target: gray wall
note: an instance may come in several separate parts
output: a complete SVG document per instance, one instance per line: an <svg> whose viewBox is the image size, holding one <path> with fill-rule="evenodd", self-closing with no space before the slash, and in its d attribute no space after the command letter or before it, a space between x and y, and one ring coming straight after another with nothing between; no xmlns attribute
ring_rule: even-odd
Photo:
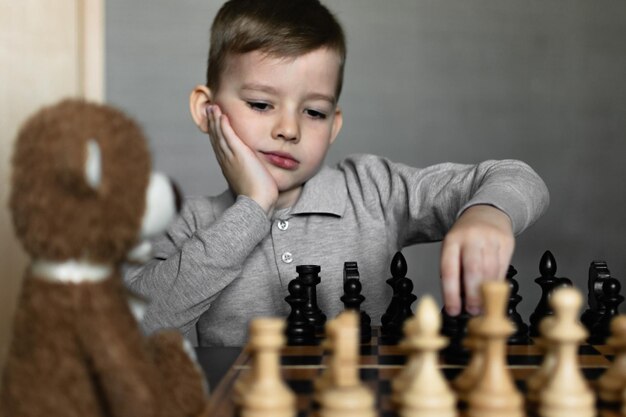
<svg viewBox="0 0 626 417"><path fill-rule="evenodd" d="M353 152L375 153L419 167L443 161L471 163L487 159L514 158L524 160L536 169L550 187L552 203L548 213L518 239L514 261L524 299L519 309L526 318L538 301L540 290L531 280L538 276L538 261L544 251L550 249L557 259L559 276L568 276L584 289L589 262L595 259L606 260L613 275L621 279L626 276L626 188L623 183L626 178L626 52L626 3L621 0L530 0L392 0L329 0L325 3L335 12L346 28L349 49L344 92L340 102L345 114L344 128L327 159L330 164ZM174 176L188 194L216 194L226 187L207 140L194 126L188 112L188 94L195 84L203 83L210 22L222 1L190 0L108 0L106 4L107 22L107 96L110 103L120 106L140 121L151 138L156 167ZM410 272L419 293L427 291L439 296L438 267L439 243L406 249Z"/></svg>

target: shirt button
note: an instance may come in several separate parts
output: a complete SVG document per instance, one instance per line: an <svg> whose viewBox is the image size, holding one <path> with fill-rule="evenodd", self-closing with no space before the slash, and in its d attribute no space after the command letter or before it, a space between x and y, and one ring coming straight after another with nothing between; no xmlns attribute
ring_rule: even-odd
<svg viewBox="0 0 626 417"><path fill-rule="evenodd" d="M283 231L287 230L289 225L288 221L284 220L279 220L277 226L281 231Z"/></svg>
<svg viewBox="0 0 626 417"><path fill-rule="evenodd" d="M281 258L283 262L289 264L293 262L293 256L290 252L286 252L282 254Z"/></svg>

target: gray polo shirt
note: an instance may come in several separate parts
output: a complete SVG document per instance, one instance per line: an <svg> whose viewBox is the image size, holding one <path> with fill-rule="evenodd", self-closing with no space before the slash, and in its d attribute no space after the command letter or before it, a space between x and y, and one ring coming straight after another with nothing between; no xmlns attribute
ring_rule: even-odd
<svg viewBox="0 0 626 417"><path fill-rule="evenodd" d="M287 316L290 309L284 299L289 281L296 277L296 264L321 265L321 283L317 286L318 304L328 317L333 317L344 308L341 302L344 261L357 261L366 300L362 306L377 323L389 304L390 290L385 282L389 275L389 264L395 252L409 245L440 240L463 210L474 204L489 204L502 210L511 218L515 233L519 233L537 219L548 207L549 197L545 184L531 168L518 160L487 161L474 166L446 163L420 169L369 155L356 155L345 160L334 168L324 167L305 184L299 200L293 207L276 211L270 219L253 200L243 196L235 197L229 190L215 197L194 197L187 199L180 215L165 234L154 241L154 258L144 266L127 269L125 278L131 289L151 300L142 323L147 331L173 326L188 334L196 326L200 345L243 345L246 340L248 320L258 316Z"/></svg>

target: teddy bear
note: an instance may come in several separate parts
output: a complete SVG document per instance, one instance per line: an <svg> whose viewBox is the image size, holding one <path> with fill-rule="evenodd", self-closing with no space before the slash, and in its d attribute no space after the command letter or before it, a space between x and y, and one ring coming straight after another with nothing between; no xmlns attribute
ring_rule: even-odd
<svg viewBox="0 0 626 417"><path fill-rule="evenodd" d="M147 257L149 238L163 231L176 214L180 199L166 176L152 172L147 140L138 124L120 110L110 106L77 99L67 99L38 111L27 120L19 131L12 160L12 189L9 200L15 232L31 259L25 274L14 318L12 339L4 370L0 398L0 417L193 417L206 415L207 391L203 373L193 357L193 352L178 331L168 330L147 336L142 333L129 303L129 293L121 279L121 265L130 257L135 260Z"/></svg>

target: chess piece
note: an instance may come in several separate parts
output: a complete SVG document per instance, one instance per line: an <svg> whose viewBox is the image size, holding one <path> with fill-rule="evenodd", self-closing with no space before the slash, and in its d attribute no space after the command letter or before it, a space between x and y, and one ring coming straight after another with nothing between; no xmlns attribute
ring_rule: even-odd
<svg viewBox="0 0 626 417"><path fill-rule="evenodd" d="M302 313L306 318L315 328L316 334L323 333L326 320L326 316L319 308L317 304L316 287L321 281L319 274L321 268L317 265L299 265L295 268L298 275L297 279L298 279L304 288L304 292L306 300L302 309Z"/></svg>
<svg viewBox="0 0 626 417"><path fill-rule="evenodd" d="M386 280L386 282L392 289L392 297L387 309L381 318L381 325L384 327L389 323L396 314L398 306L398 291L395 284L402 278L406 276L407 270L407 265L405 257L398 250L392 259L390 266L392 277Z"/></svg>
<svg viewBox="0 0 626 417"><path fill-rule="evenodd" d="M587 383L579 367L577 352L579 344L587 337L587 332L584 327L577 319L582 302L582 297L579 291L573 288L558 288L551 298L551 306L555 313L553 323L544 336L548 342L554 346L554 353L556 361L554 368L541 391L539 397L540 402L539 413L540 417L558 417L562 416L575 417L591 417L596 415L594 395Z"/></svg>
<svg viewBox="0 0 626 417"><path fill-rule="evenodd" d="M449 338L449 344L444 351L444 355L450 362L454 362L461 358L467 357L468 352L467 350L465 340L468 334L468 322L474 317L466 311L465 304L465 297L463 285L461 286L461 310L459 314L455 316L450 316L443 307L441 311L443 321L442 322L442 334ZM465 363L463 360L461 363Z"/></svg>
<svg viewBox="0 0 626 417"><path fill-rule="evenodd" d="M411 280L406 277L407 269L406 261L401 252L397 252L392 260L391 267L392 278L388 279L387 283L392 285L394 293L390 304L386 312L381 318L382 325L381 330L383 336L386 340L393 341L397 341L401 339L404 322L413 315L411 305L417 298L412 292L413 288L413 284Z"/></svg>
<svg viewBox="0 0 626 417"><path fill-rule="evenodd" d="M360 381L358 368L359 358L359 321L358 314L353 311L344 311L332 321L336 323L329 327L329 331L334 332L334 346L330 365L333 370L331 376L333 380L320 392L320 417L376 417L374 394Z"/></svg>
<svg viewBox="0 0 626 417"><path fill-rule="evenodd" d="M468 321L467 328L467 335L463 342L464 346L471 351L471 357L469 363L453 382L453 386L456 391L460 401L467 402L467 396L480 376L484 366L484 340L478 334L478 329L479 321L478 317L473 317Z"/></svg>
<svg viewBox="0 0 626 417"><path fill-rule="evenodd" d="M519 294L519 284L514 278L518 271L511 265L510 265L506 275L507 282L509 283L510 289L510 293L507 311L507 315L514 325L516 329L514 333L509 337L508 342L510 344L515 344L524 345L529 343L529 338L528 333L529 329L527 324L523 320L520 314L516 310L517 305L521 302L522 298Z"/></svg>
<svg viewBox="0 0 626 417"><path fill-rule="evenodd" d="M620 294L621 288L621 284L616 278L610 277L602 283L602 293L599 302L603 305L603 309L598 312L597 319L593 326L591 327L589 339L591 343L598 344L604 344L606 340L611 334L611 322L618 314L618 308L625 298Z"/></svg>
<svg viewBox="0 0 626 417"><path fill-rule="evenodd" d="M603 312L605 307L602 300L603 292L602 288L606 279L611 277L606 261L595 260L590 263L588 274L587 297L588 307L581 316L581 321L592 335L592 329L598 321L600 316Z"/></svg>
<svg viewBox="0 0 626 417"><path fill-rule="evenodd" d="M241 417L295 417L297 412L295 395L281 378L280 369L280 350L285 344L284 330L285 324L281 319L273 318L258 318L251 321L250 326L250 335L249 348L252 356L251 375L246 384L245 390L241 393Z"/></svg>
<svg viewBox="0 0 626 417"><path fill-rule="evenodd" d="M315 327L305 316L303 311L306 301L304 294L304 287L299 279L296 278L289 282L288 287L289 294L284 300L290 305L291 311L287 319L286 337L288 345L308 345L315 344Z"/></svg>
<svg viewBox="0 0 626 417"><path fill-rule="evenodd" d="M611 337L608 338L607 343L612 349L615 354L615 358L612 364L606 372L598 379L599 397L604 401L608 403L619 403L622 399L622 393L626 388L626 315L619 315L614 317L611 323Z"/></svg>
<svg viewBox="0 0 626 417"><path fill-rule="evenodd" d="M422 417L426 416L447 417L455 417L457 413L455 397L441 371L438 366L438 350L444 347L447 342L445 337L440 336L441 318L436 303L432 297L424 296L417 307L416 315L405 322L405 337L401 345L409 354L408 363L403 373L393 383L393 399L399 406L399 417Z"/></svg>
<svg viewBox="0 0 626 417"><path fill-rule="evenodd" d="M403 277L398 280L395 285L397 292L397 307L394 315L381 330L384 337L388 340L397 341L401 339L403 333L402 330L405 322L408 318L414 316L410 305L418 298L412 293L413 287L413 283L409 278Z"/></svg>
<svg viewBox="0 0 626 417"><path fill-rule="evenodd" d="M507 368L506 361L506 342L508 338L514 331L513 325L506 315L509 286L506 282L494 281L484 282L481 288L485 314L477 319L476 332L484 340L484 361L483 370L474 387L467 397L469 417L522 417L524 413L523 399L520 393L516 389L513 378Z"/></svg>
<svg viewBox="0 0 626 417"><path fill-rule="evenodd" d="M529 318L530 324L530 335L534 337L539 335L539 322L545 317L554 314L550 306L549 301L552 292L557 288L563 286L572 286L571 280L564 278L560 278L556 277L557 265L554 257L550 251L546 251L543 255L540 261L539 266L541 276L535 279L535 282L540 285L542 292L541 297L535 309Z"/></svg>
<svg viewBox="0 0 626 417"><path fill-rule="evenodd" d="M449 338L449 345L444 351L446 357L453 361L457 358L465 356L467 353L464 340L468 334L468 324L471 320L473 316L466 312L464 306L464 301L459 315L453 316L449 315L443 308L441 312L443 321L442 330L442 334Z"/></svg>
<svg viewBox="0 0 626 417"><path fill-rule="evenodd" d="M362 287L360 280L360 276L356 262L344 262L344 275L343 282L344 294L340 299L344 304L345 309L359 312L360 320L360 335L361 343L366 343L370 341L372 336L371 323L371 318L366 312L361 310L361 305L365 298L361 293Z"/></svg>

